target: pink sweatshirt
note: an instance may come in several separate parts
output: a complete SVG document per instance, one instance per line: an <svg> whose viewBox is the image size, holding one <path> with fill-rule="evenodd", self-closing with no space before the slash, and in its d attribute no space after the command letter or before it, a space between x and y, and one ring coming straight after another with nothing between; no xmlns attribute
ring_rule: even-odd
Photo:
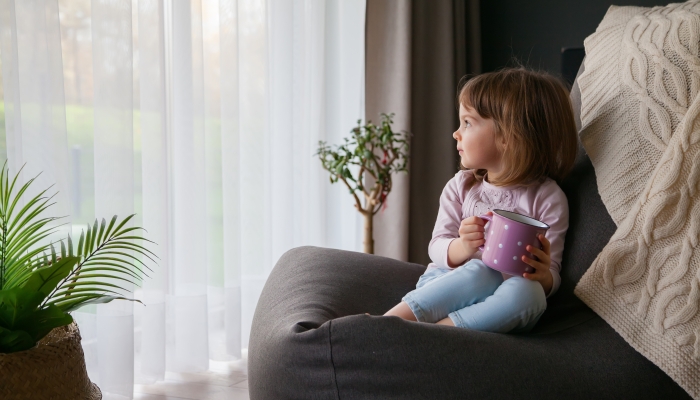
<svg viewBox="0 0 700 400"><path fill-rule="evenodd" d="M547 298L556 292L561 283L560 273L562 256L569 215L567 198L555 181L548 179L543 183L526 186L520 185L505 187L495 186L485 181L477 182L474 177L472 171L464 170L457 173L446 185L440 197L440 206L428 252L433 263L428 265L427 271L433 268L448 268L448 249L450 242L459 237L458 230L462 220L474 216L482 215L493 209L502 209L530 216L543 222L550 226L545 236L551 243L550 253L551 261L550 269L553 279L553 286ZM481 252L477 251L471 259L481 259ZM473 180L474 184L469 189L467 184ZM503 273L505 280L512 276Z"/></svg>

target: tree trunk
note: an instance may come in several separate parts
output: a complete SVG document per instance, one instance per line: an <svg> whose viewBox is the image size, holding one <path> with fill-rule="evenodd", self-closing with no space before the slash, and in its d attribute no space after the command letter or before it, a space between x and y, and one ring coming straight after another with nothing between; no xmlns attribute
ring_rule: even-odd
<svg viewBox="0 0 700 400"><path fill-rule="evenodd" d="M371 211L367 213L363 213L365 221L364 228L364 252L368 254L374 254L373 226L373 215Z"/></svg>

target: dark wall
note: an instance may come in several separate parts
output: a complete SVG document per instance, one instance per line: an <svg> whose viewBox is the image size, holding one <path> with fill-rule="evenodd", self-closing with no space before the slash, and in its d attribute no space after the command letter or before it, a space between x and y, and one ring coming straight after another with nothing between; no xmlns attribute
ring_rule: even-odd
<svg viewBox="0 0 700 400"><path fill-rule="evenodd" d="M610 0L481 0L482 72L492 71L507 66L515 66L510 60L514 56L523 64L536 69L543 69L559 76L561 51L562 47L583 47L583 40L594 31L612 3ZM631 5L649 7L656 5L665 5L672 1L644 0L614 0L614 4L621 6Z"/></svg>

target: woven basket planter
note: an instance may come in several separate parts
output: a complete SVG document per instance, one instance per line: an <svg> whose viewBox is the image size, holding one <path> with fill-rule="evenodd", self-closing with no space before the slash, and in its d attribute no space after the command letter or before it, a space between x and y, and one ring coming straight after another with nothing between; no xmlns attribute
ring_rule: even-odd
<svg viewBox="0 0 700 400"><path fill-rule="evenodd" d="M55 328L34 347L28 350L9 354L0 354L0 399L7 400L77 399L96 400L103 398L100 389L89 380L85 364L84 356L81 344L81 337L77 326L75 322L63 327Z"/></svg>

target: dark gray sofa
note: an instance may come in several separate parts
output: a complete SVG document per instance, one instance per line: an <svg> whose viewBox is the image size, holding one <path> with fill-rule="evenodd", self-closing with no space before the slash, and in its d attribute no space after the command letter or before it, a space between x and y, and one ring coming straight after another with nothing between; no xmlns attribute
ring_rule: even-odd
<svg viewBox="0 0 700 400"><path fill-rule="evenodd" d="M573 288L616 229L598 194L593 166L582 150L573 171L561 186L569 199L570 221L562 264L562 281L558 292L548 300L548 308L532 332L524 335L486 333L451 327L405 321L397 317L366 316L365 312L380 315L399 302L403 295L413 289L425 266L366 254L314 247L294 248L282 256L266 282L254 315L249 348L249 389L251 399L579 399L690 399L687 393L655 365L634 350L607 324L573 294Z"/></svg>

